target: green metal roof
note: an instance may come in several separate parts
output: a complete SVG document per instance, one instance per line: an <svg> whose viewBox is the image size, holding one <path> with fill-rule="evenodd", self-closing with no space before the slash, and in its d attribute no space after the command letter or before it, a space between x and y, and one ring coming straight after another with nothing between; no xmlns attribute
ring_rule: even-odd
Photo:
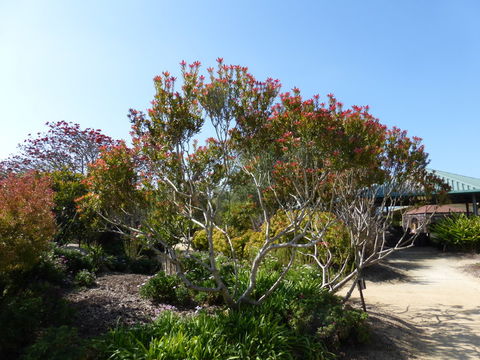
<svg viewBox="0 0 480 360"><path fill-rule="evenodd" d="M427 169L431 172L440 178L447 183L451 187L451 191L448 193L455 193L459 192L463 193L468 192L473 192L480 191L480 179L461 175L456 174L432 169Z"/></svg>

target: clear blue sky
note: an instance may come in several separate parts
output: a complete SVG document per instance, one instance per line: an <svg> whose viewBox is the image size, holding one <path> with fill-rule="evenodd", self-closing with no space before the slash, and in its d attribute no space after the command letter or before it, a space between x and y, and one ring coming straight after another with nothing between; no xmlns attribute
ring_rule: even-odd
<svg viewBox="0 0 480 360"><path fill-rule="evenodd" d="M447 0L424 0L252 1L140 1L0 0L0 159L16 151L16 145L30 133L44 130L44 122L63 120L77 122L84 127L94 127L115 138L128 138L129 124L126 114L129 108L146 109L153 96L153 77L165 70L178 74L180 60L199 60L206 66L212 66L219 55L228 63L246 65L257 78L275 77L282 81L285 91L296 85L306 95L334 93L345 104L370 105L372 113L388 126L395 125L423 138L431 159L431 167L480 178L479 146L480 120L477 109L480 100L480 1Z"/></svg>

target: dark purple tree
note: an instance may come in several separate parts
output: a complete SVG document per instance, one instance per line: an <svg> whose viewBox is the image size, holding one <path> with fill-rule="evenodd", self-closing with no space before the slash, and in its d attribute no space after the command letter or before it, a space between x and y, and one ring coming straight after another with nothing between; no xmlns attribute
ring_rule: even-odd
<svg viewBox="0 0 480 360"><path fill-rule="evenodd" d="M75 123L63 121L56 122L46 122L48 129L45 133L38 132L35 137L30 134L28 138L22 143L18 145L19 153L11 156L5 160L0 162L0 172L4 173L13 172L17 173L32 170L36 170L44 172L51 172L60 170L64 170L85 175L88 169L88 164L94 162L98 157L101 149L118 143L110 137L102 134L100 130L91 128L81 129L80 125Z"/></svg>

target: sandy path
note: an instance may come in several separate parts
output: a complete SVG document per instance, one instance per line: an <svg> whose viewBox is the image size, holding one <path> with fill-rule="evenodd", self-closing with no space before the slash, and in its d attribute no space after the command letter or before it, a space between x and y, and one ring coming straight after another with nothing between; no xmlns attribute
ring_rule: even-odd
<svg viewBox="0 0 480 360"><path fill-rule="evenodd" d="M480 359L480 279L465 271L463 267L480 262L480 257L445 254L431 248L414 248L396 254L382 265L370 269L366 275L367 281L367 288L364 292L367 308L374 323L380 324L381 332L386 336L386 340L377 338L389 349L375 349L375 343L369 352L358 353L358 357L353 356L352 359L459 359ZM358 300L358 292L355 292L353 298Z"/></svg>

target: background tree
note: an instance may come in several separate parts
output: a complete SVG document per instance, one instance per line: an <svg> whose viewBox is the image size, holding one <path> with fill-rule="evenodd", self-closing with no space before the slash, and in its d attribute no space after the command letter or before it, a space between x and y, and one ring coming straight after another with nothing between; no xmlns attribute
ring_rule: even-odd
<svg viewBox="0 0 480 360"><path fill-rule="evenodd" d="M128 149L132 160L126 173L117 174L119 166L102 160L116 154L108 151L92 166L89 179L91 192L85 199L91 206L116 198L121 206L101 214L120 229L143 236L161 244L177 267L178 276L191 288L220 294L229 306L238 306L241 302L260 303L276 289L294 262L299 250L317 253L320 246L332 256L332 250L325 249L332 227L345 226L350 235L356 234L351 221L341 217L342 209L337 199L339 192L348 197L361 197L394 175L398 186L415 183L420 186L425 183L427 155L417 146L406 146L397 157L395 147L390 146L388 130L368 113L368 108L356 107L346 110L331 94L324 104L317 97L304 100L298 89L279 95L280 83L276 80L257 81L245 67L226 65L219 58L217 69L209 68L207 77L200 75L200 63L181 64L182 84L176 90L176 79L167 72L155 78L156 94L147 115L132 109L130 115L133 126L133 149ZM251 231L256 232L255 251L246 268L239 266L240 258L233 239L238 238L237 227L225 215L225 203L234 197L241 202L251 202L255 207ZM261 267L269 256L287 250L288 258L277 278L260 291L257 287ZM185 273L184 259L196 262L210 273L213 281L209 286L193 283ZM233 263L233 276L227 279L221 273L217 259L218 249L215 239L220 234L223 238ZM170 218L182 219L181 226L170 226L170 236L166 238L164 228L153 221L150 215L160 208L171 213ZM203 230L208 254L208 261L201 261L194 253L193 234ZM206 126L211 126L215 135L200 147L195 138ZM121 216L132 213L130 209L142 209L143 213L134 223L125 221ZM359 246L351 237L351 256L345 256L345 264L352 263ZM337 270L342 279L344 266L336 261L323 276ZM245 190L240 196L235 190L240 182ZM111 175L126 180L105 182ZM347 174L354 174L349 183L343 181ZM324 284L331 287L331 280L325 279ZM251 209L246 206L245 211L251 216ZM405 160L412 166L402 166ZM363 229L360 241L365 241Z"/></svg>
<svg viewBox="0 0 480 360"><path fill-rule="evenodd" d="M102 227L97 215L93 212L86 211L81 214L77 212L76 199L86 194L86 187L82 182L88 170L88 165L97 159L102 148L112 146L119 143L98 130L88 128L82 129L79 124L61 121L50 123L46 123L48 130L35 136L31 136L18 146L19 153L8 158L0 163L0 176L6 176L10 173L21 174L32 170L48 174L52 179L51 183L55 193L54 199L55 203L54 210L58 226L55 240L63 243L87 241L97 238Z"/></svg>
<svg viewBox="0 0 480 360"><path fill-rule="evenodd" d="M1 167L4 171L23 172L30 170L36 170L41 172L68 171L73 173L86 174L89 164L96 160L102 147L114 145L115 141L111 138L101 133L101 131L89 128L81 129L80 125L71 122L59 121L60 122L46 123L48 130L42 133L37 133L35 137L31 135L23 143L18 146L19 150L19 154L10 157L2 162Z"/></svg>

